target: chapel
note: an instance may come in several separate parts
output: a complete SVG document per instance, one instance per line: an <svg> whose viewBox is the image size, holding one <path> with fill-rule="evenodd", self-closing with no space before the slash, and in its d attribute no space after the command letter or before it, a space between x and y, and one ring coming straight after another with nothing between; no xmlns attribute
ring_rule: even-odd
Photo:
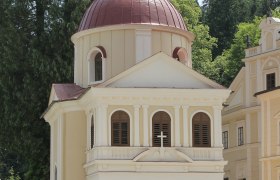
<svg viewBox="0 0 280 180"><path fill-rule="evenodd" d="M50 180L114 180L118 179L151 180L184 180L188 179L197 180L222 180L224 176L224 167L227 163L223 158L222 128L221 109L231 91L198 73L192 69L192 43L195 37L186 26L182 17L169 0L95 0L88 8L82 19L78 30L71 38L75 48L74 61L74 84L53 84L49 100L49 105L43 116L51 128Z"/></svg>

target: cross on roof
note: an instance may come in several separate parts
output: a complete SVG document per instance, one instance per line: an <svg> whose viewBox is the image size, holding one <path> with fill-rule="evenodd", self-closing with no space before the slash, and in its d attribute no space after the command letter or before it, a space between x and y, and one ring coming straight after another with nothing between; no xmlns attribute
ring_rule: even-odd
<svg viewBox="0 0 280 180"><path fill-rule="evenodd" d="M163 131L161 131L161 135L156 136L159 138L161 138L161 148L163 148L163 138L167 138L167 136L165 135L163 135Z"/></svg>

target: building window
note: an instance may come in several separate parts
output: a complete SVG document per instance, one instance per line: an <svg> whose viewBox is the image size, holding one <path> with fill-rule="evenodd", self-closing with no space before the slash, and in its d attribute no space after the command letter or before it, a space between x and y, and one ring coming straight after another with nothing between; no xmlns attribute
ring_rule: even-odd
<svg viewBox="0 0 280 180"><path fill-rule="evenodd" d="M275 81L276 81L275 77L275 73L269 73L271 74L267 74L266 77L266 86L267 90L270 90L274 88L276 84Z"/></svg>
<svg viewBox="0 0 280 180"><path fill-rule="evenodd" d="M111 118L111 142L112 146L129 146L130 144L130 121L129 116L126 112L122 111L117 111L115 112L114 112Z"/></svg>
<svg viewBox="0 0 280 180"><path fill-rule="evenodd" d="M105 65L104 58L106 58L106 53L105 49L101 46L96 46L98 47L95 47L89 55L90 55L88 58L89 63L88 66L88 79L89 83L97 83L104 80L104 73Z"/></svg>
<svg viewBox="0 0 280 180"><path fill-rule="evenodd" d="M91 120L91 148L93 148L94 144L94 119L92 115Z"/></svg>
<svg viewBox="0 0 280 180"><path fill-rule="evenodd" d="M227 177L225 178L223 179L225 180L229 180L229 178Z"/></svg>
<svg viewBox="0 0 280 180"><path fill-rule="evenodd" d="M97 53L96 57L95 55L94 63L95 69L94 67L95 71L95 81L101 81L102 79L102 55L99 51L99 53Z"/></svg>
<svg viewBox="0 0 280 180"><path fill-rule="evenodd" d="M244 136L243 127L238 127L238 146L244 145Z"/></svg>
<svg viewBox="0 0 280 180"><path fill-rule="evenodd" d="M222 134L223 146L224 144L224 149L228 149L228 131L224 131Z"/></svg>
<svg viewBox="0 0 280 180"><path fill-rule="evenodd" d="M210 124L210 120L209 116L205 113L200 112L200 113L195 114L192 120L193 141L193 147L210 147L211 145L211 139Z"/></svg>
<svg viewBox="0 0 280 180"><path fill-rule="evenodd" d="M155 113L152 119L152 130L153 138L153 147L160 147L161 145L161 138L157 136L161 136L161 132L163 132L163 135L167 137L163 138L163 146L166 147L170 147L171 145L171 119L167 112L162 111L158 111L160 112Z"/></svg>
<svg viewBox="0 0 280 180"><path fill-rule="evenodd" d="M182 63L187 65L188 63L188 55L186 49L181 47L176 47L174 50L172 55L173 57L174 58L179 61L182 62Z"/></svg>

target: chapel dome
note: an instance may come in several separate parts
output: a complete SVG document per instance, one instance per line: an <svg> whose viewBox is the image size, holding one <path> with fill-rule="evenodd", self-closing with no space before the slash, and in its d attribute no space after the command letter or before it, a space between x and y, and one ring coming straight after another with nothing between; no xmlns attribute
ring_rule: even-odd
<svg viewBox="0 0 280 180"><path fill-rule="evenodd" d="M94 0L84 15L79 27L79 31L81 31L98 27L111 26L109 25L132 24L140 24L159 25L173 27L186 31L187 29L183 19L179 12L175 8L168 0Z"/></svg>

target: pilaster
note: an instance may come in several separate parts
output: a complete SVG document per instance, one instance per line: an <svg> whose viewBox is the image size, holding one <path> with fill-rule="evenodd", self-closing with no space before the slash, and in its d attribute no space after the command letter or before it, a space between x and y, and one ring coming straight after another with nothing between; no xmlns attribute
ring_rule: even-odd
<svg viewBox="0 0 280 180"><path fill-rule="evenodd" d="M139 128L140 130L139 115L139 111L140 105L134 105L134 145L135 147L139 147L140 145L140 135Z"/></svg>
<svg viewBox="0 0 280 180"><path fill-rule="evenodd" d="M183 108L183 145L184 147L188 147L190 146L189 143L190 142L189 139L189 135L190 131L189 124L190 122L188 121L190 121L188 116L189 116L188 112L189 108L189 106L185 106L181 107Z"/></svg>
<svg viewBox="0 0 280 180"><path fill-rule="evenodd" d="M150 106L146 105L142 105L143 111L143 146L148 147L149 145L148 133L149 131L148 132L149 127L148 118L148 107Z"/></svg>
<svg viewBox="0 0 280 180"><path fill-rule="evenodd" d="M180 133L180 106L174 106L175 116L175 127L176 131L175 132L175 145L176 147L180 147L181 145L180 136L181 138Z"/></svg>
<svg viewBox="0 0 280 180"><path fill-rule="evenodd" d="M210 130L214 132L211 132L212 136L213 134L214 140L214 147L223 147L222 140L222 127L221 114L222 106L214 106L213 108L214 114L214 118L213 120L214 128Z"/></svg>

